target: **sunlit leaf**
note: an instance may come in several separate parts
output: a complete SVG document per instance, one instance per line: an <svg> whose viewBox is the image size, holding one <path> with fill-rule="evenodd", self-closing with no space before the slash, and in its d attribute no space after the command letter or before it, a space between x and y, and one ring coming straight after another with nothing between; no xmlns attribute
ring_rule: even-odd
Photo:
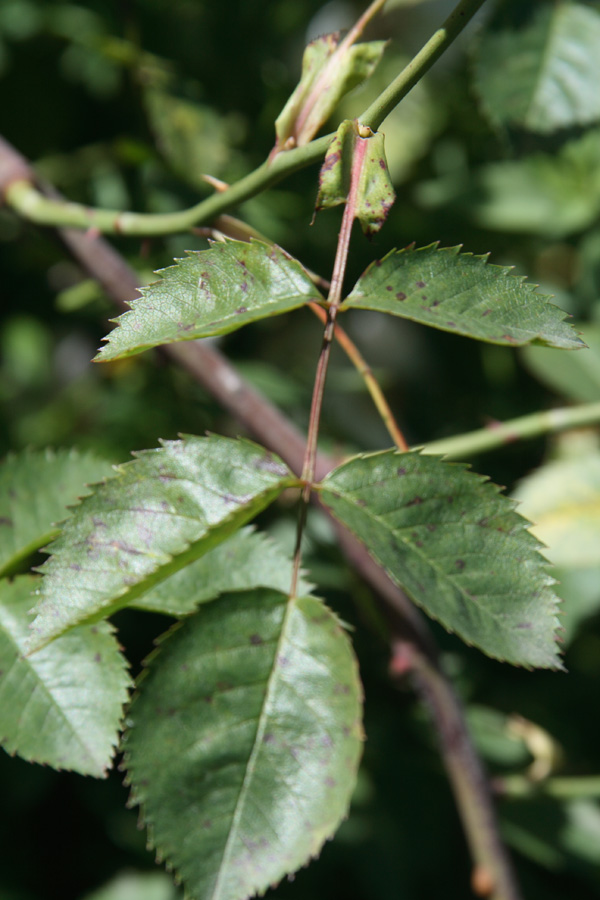
<svg viewBox="0 0 600 900"><path fill-rule="evenodd" d="M543 552L555 565L573 568L600 567L600 453L594 452L586 455L556 460L545 464L521 482L514 496L521 504L520 508L532 523L532 531L546 547Z"/></svg>
<svg viewBox="0 0 600 900"><path fill-rule="evenodd" d="M292 562L275 543L263 533L246 528L236 533L224 543L211 550L195 562L171 576L135 600L132 605L137 608L177 616L186 615L194 611L200 604L211 600L223 593L262 587L270 587L286 592L291 586ZM309 593L312 587L301 577L298 587L298 593Z"/></svg>
<svg viewBox="0 0 600 900"><path fill-rule="evenodd" d="M328 475L319 488L323 504L358 537L378 563L432 617L492 657L525 666L560 667L556 642L558 601L536 538L527 531L529 523L514 511L514 503L499 493L499 488L463 467L413 452L388 451L352 459Z"/></svg>
<svg viewBox="0 0 600 900"><path fill-rule="evenodd" d="M311 301L324 299L299 263L278 248L253 240L252 242L234 241L213 244L209 250L193 252L173 266L160 271L161 279L150 286L140 289L141 297L131 302L132 308L117 319L118 327L107 336L108 344L99 351L96 360L103 361L131 355L158 345L228 333L254 321L293 310Z"/></svg>
<svg viewBox="0 0 600 900"><path fill-rule="evenodd" d="M40 579L29 576L20 576L11 582L0 580L0 741L7 753L16 753L27 760L102 778L111 764L130 681L126 669L126 662L108 625L104 623L75 630L32 656L23 657L29 633L32 590Z"/></svg>
<svg viewBox="0 0 600 900"><path fill-rule="evenodd" d="M600 96L598 89L600 78L600 10L589 5L571 0L555 0L531 4L516 2L502 4L498 14L483 32L476 63L476 85L487 113L494 122L521 127L532 131L546 133L556 129L586 124L600 119Z"/></svg>
<svg viewBox="0 0 600 900"><path fill-rule="evenodd" d="M279 592L264 589L225 596L201 609L170 634L153 656L130 711L129 728L125 741L126 763L133 789L133 800L140 804L154 845L183 881L193 900L242 900L269 887L316 856L347 812L361 750L361 690L350 642L334 615L314 596L291 599Z"/></svg>
<svg viewBox="0 0 600 900"><path fill-rule="evenodd" d="M58 535L59 528L55 525L68 515L67 507L89 492L86 485L112 475L112 467L110 463L90 453L81 453L75 450L67 451L54 451L47 449L42 451L26 451L18 455L11 455L0 463L0 577L13 571L34 552Z"/></svg>
<svg viewBox="0 0 600 900"><path fill-rule="evenodd" d="M135 600L151 587L203 555L260 512L287 487L298 483L279 459L258 446L247 441L211 436L204 438L188 436L179 441L165 441L160 449L141 451L132 462L115 467L115 475L82 502L67 521L58 539L50 546L51 557L43 566L42 596L32 628L32 647L40 647L72 626L106 617Z"/></svg>
<svg viewBox="0 0 600 900"><path fill-rule="evenodd" d="M564 320L566 314L536 292L536 287L510 274L510 268L487 264L487 258L459 252L459 247L441 249L435 244L423 248L393 251L368 267L340 309L360 308L380 311L483 341L513 346L535 343L570 349L586 346Z"/></svg>

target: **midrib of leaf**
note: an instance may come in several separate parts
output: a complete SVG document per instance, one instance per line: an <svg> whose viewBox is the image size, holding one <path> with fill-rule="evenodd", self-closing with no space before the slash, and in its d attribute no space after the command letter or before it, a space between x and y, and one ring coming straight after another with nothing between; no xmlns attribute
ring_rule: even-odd
<svg viewBox="0 0 600 900"><path fill-rule="evenodd" d="M370 518L391 533L399 538L408 549L427 563L431 569L437 573L442 581L449 583L460 594L464 601L476 607L490 619L503 625L501 618L479 602L479 598L469 594L454 581L448 574L439 569L434 560L424 554L422 550L411 543L397 530L392 529L386 522L367 507L359 507L354 501L353 505L359 509L360 513ZM378 554L359 537L359 538L370 554L378 558ZM443 523L457 526L458 522L448 523ZM361 487L368 487L370 483L366 483ZM381 560L381 565L388 569Z"/></svg>
<svg viewBox="0 0 600 900"><path fill-rule="evenodd" d="M237 835L247 796L251 783L257 759L265 732L273 693L280 675L281 668L278 664L279 655L294 600L290 597L288 601L282 624L280 636L277 642L272 672L269 676L264 701L258 721L257 730L232 819L232 824L223 853L220 869L212 895L212 900L218 900L221 894L223 879L235 839Z"/></svg>
<svg viewBox="0 0 600 900"><path fill-rule="evenodd" d="M79 730L73 726L71 720L66 714L62 707L55 698L54 694L45 683L39 674L34 662L32 662L30 654L23 655L22 647L20 646L10 630L5 627L3 629L4 633L9 639L16 651L16 660L10 670L6 673L7 675L14 671L14 667L19 661L27 663L29 669L34 675L36 679L36 684L21 711L22 716L28 705L33 699L35 692L40 689L45 693L51 703L52 708L57 710L63 720L67 725L71 734L77 741L89 758L93 760L100 769L104 769L104 758L98 759L95 755L93 751L83 740L79 733Z"/></svg>
<svg viewBox="0 0 600 900"><path fill-rule="evenodd" d="M17 551L0 568L0 578L8 577L16 573L20 565L36 552L52 541L56 539L60 533L60 528L54 528L33 540L28 544Z"/></svg>

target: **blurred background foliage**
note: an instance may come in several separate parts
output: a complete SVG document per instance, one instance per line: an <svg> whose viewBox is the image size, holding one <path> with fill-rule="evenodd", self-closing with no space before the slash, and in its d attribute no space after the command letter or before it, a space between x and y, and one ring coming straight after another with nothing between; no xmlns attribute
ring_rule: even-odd
<svg viewBox="0 0 600 900"><path fill-rule="evenodd" d="M535 348L523 352L481 344L400 321L362 313L360 331L349 316L344 322L374 369L409 440L417 444L555 405L598 400L600 388L600 3L530 0L488 2L476 22L384 124L386 147L398 197L385 228L371 244L356 233L351 253L349 281L394 246L459 243L533 279L578 321L590 349L576 354ZM0 5L0 67L3 134L68 198L93 205L158 212L180 209L211 193L204 172L232 183L263 161L274 143L273 122L297 81L306 40L353 23L362 6L349 0L232 0L228 3L151 0L1 0ZM528 899L600 898L600 727L594 711L600 677L600 455L594 430L566 437L520 443L472 460L474 467L518 494L558 567L565 604L565 662L570 674L530 673L488 660L436 627L448 670L466 704L475 739L499 788L503 835L514 850L524 894ZM0 208L1 321L0 342L0 453L48 445L92 449L115 461L181 432L239 433L239 427L199 386L155 352L104 366L89 365L113 311L109 300L66 255L54 237ZM306 566L344 619L353 624L366 695L366 754L350 817L319 861L274 891L283 900L304 896L417 900L469 896L469 859L427 717L408 688L392 687L387 676L387 652L371 620L369 591L346 570L327 524L315 513L310 516ZM180 894L153 863L117 771L104 783L35 767L5 755L0 758L0 792L4 800L0 900L172 900ZM243 374L304 427L321 329L307 310L265 321L218 341ZM331 269L340 211L323 212L310 227L317 188L314 166L241 206L235 213L326 277ZM358 114L419 47L454 5L446 0L395 0L366 35L391 41L375 77L344 100L335 120ZM337 351L329 375L322 443L336 454L386 447L390 443L357 374ZM150 240L120 239L113 241L144 280L186 250L206 247L200 235L188 234ZM548 49L551 32L559 37L558 58L576 60L576 101L567 102L531 66L531 59ZM165 620L121 612L116 620L135 673ZM293 542L293 511L283 502L260 523L288 547Z"/></svg>

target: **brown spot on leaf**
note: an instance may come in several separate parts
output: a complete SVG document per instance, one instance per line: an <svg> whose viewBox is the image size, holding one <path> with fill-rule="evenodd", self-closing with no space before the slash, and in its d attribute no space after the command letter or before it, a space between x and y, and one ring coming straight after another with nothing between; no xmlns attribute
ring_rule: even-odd
<svg viewBox="0 0 600 900"><path fill-rule="evenodd" d="M11 518L2 516L1 518L0 516L0 526L5 526L12 527L13 523L13 521Z"/></svg>
<svg viewBox="0 0 600 900"><path fill-rule="evenodd" d="M457 559L456 561L455 559L455 566L457 570L462 571L465 567L465 561L461 559Z"/></svg>
<svg viewBox="0 0 600 900"><path fill-rule="evenodd" d="M254 646L258 646L263 644L263 640L259 634L252 634L250 637L250 644Z"/></svg>
<svg viewBox="0 0 600 900"><path fill-rule="evenodd" d="M396 292L396 298L398 301L402 301L405 300L407 295L406 294L402 292L398 292L397 294Z"/></svg>
<svg viewBox="0 0 600 900"><path fill-rule="evenodd" d="M409 507L422 504L423 500L420 496L416 496L405 505Z"/></svg>
<svg viewBox="0 0 600 900"><path fill-rule="evenodd" d="M242 306L238 308L235 311L236 314L242 314L247 312L247 307Z"/></svg>
<svg viewBox="0 0 600 900"><path fill-rule="evenodd" d="M417 281L416 284L417 287L422 288L426 287L426 283L423 281Z"/></svg>
<svg viewBox="0 0 600 900"><path fill-rule="evenodd" d="M484 317L488 315L492 312L492 310L488 308L482 313L482 317Z"/></svg>

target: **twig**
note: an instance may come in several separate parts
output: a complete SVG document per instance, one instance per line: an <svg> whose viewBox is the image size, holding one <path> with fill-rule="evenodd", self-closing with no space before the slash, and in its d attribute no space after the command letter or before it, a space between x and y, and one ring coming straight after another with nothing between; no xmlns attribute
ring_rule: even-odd
<svg viewBox="0 0 600 900"><path fill-rule="evenodd" d="M451 459L459 459L472 456L478 453L494 450L519 440L538 437L546 434L559 432L574 428L600 424L600 402L596 402L538 412L499 423L493 423L482 429L427 443L421 449L423 453L432 455L439 454Z"/></svg>

